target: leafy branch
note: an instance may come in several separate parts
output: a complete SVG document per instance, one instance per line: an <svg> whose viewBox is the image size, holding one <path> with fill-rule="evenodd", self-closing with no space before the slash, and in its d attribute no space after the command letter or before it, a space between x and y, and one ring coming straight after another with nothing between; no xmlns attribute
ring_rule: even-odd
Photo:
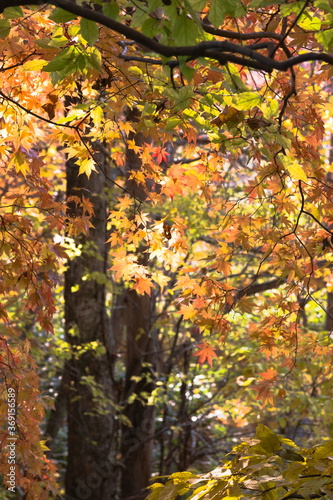
<svg viewBox="0 0 333 500"><path fill-rule="evenodd" d="M141 45L150 51L168 58L187 57L190 61L201 57L217 61L222 65L233 63L246 67L270 73L274 70L285 71L304 62L315 61L325 62L333 65L333 56L324 52L307 52L278 61L273 58L275 51L284 43L285 37L278 36L278 43L268 55L258 54L256 45L250 46L238 45L232 42L215 40L202 42L194 45L184 46L171 46L165 45L133 28L114 19L108 17L85 6L78 5L70 0L52 0L45 3L63 9L82 18L96 22ZM0 12L9 7L32 5L40 5L45 2L38 1L32 2L28 0L0 0ZM223 35L218 35L241 40L262 37L265 32L248 34L244 37L226 32L222 29ZM209 30L210 26L204 25L205 31ZM269 37L276 39L275 35Z"/></svg>

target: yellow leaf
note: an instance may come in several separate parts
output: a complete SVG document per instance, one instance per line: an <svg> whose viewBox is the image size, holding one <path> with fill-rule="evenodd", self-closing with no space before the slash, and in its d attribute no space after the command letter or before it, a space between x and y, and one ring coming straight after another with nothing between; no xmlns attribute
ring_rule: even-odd
<svg viewBox="0 0 333 500"><path fill-rule="evenodd" d="M46 61L42 59L38 59L34 60L28 61L23 64L22 69L24 71L38 71L48 64L48 61Z"/></svg>
<svg viewBox="0 0 333 500"><path fill-rule="evenodd" d="M94 160L90 158L86 158L88 159L85 159L80 162L77 161L78 164L79 162L79 175L82 174L86 174L89 179L90 176L92 171L97 171Z"/></svg>
<svg viewBox="0 0 333 500"><path fill-rule="evenodd" d="M166 285L167 285L171 278L166 276L161 272L155 272L152 277L155 283L156 282L160 287L162 291Z"/></svg>
<svg viewBox="0 0 333 500"><path fill-rule="evenodd" d="M133 127L129 121L124 121L126 122L122 122L120 125L121 130L127 134L130 132L134 132L134 131Z"/></svg>
<svg viewBox="0 0 333 500"><path fill-rule="evenodd" d="M182 305L180 310L181 314L183 314L184 319L188 319L192 320L196 317L198 313L196 308L194 308L193 304L189 304L191 305Z"/></svg>
<svg viewBox="0 0 333 500"><path fill-rule="evenodd" d="M141 69L136 66L132 66L128 68L128 71L132 74L133 74L137 76L141 76L143 73Z"/></svg>
<svg viewBox="0 0 333 500"><path fill-rule="evenodd" d="M304 170L300 164L290 155L279 155L280 160L282 161L283 165L288 171L291 178L295 180L301 180L305 182L307 182L307 176Z"/></svg>
<svg viewBox="0 0 333 500"><path fill-rule="evenodd" d="M99 106L97 106L91 110L90 115L92 119L94 124L96 127L100 126L104 116L103 109Z"/></svg>
<svg viewBox="0 0 333 500"><path fill-rule="evenodd" d="M25 177L29 172L30 168L29 167L26 157L23 152L19 149L12 156L9 162L8 167L14 167L17 173L22 173Z"/></svg>

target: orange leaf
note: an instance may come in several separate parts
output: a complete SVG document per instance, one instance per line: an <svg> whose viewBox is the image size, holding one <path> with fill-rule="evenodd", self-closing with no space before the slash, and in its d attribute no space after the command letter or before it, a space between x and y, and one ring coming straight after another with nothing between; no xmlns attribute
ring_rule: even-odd
<svg viewBox="0 0 333 500"><path fill-rule="evenodd" d="M268 403L274 405L274 394L272 390L272 382L270 381L265 380L261 382L252 387L258 393L256 399L256 400L260 400L262 401L264 405Z"/></svg>
<svg viewBox="0 0 333 500"><path fill-rule="evenodd" d="M269 368L266 372L259 373L263 379L272 381L275 380L278 374L276 370L276 369Z"/></svg>
<svg viewBox="0 0 333 500"><path fill-rule="evenodd" d="M215 349L205 342L202 342L204 343L198 345L199 349L199 350L194 353L193 352L194 356L199 356L199 360L198 360L200 364L204 363L207 359L208 364L212 367L212 357L217 358L217 356L215 352L216 349Z"/></svg>
<svg viewBox="0 0 333 500"><path fill-rule="evenodd" d="M133 287L133 289L136 289L139 294L142 294L147 293L150 297L151 292L151 288L155 287L154 286L152 282L149 278L145 278L140 276L136 278L136 283Z"/></svg>

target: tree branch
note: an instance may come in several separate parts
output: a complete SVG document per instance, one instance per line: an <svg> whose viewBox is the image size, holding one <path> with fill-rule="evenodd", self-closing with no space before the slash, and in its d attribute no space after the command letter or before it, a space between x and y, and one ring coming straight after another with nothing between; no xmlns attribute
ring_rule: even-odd
<svg viewBox="0 0 333 500"><path fill-rule="evenodd" d="M127 25L106 16L87 7L78 5L70 0L49 0L46 4L56 6L85 19L94 21L143 46L153 52L169 58L184 56L193 59L201 57L216 60L222 65L231 62L247 67L271 73L274 69L280 71L285 71L304 62L311 61L321 61L333 65L333 55L322 52L308 52L280 61L274 60L272 56L266 56L258 52L249 46L244 46L229 42L216 40L203 42L189 46L169 46L162 44ZM9 7L32 5L43 5L43 1L15 0L0 0L0 12ZM237 36L231 32L227 32L228 38L241 39L256 39L268 34L270 38L278 39L279 43L276 47L280 46L283 41L282 35L272 37L270 32L255 33ZM218 30L218 36L223 36L224 30ZM208 26L204 25L205 32L212 29Z"/></svg>

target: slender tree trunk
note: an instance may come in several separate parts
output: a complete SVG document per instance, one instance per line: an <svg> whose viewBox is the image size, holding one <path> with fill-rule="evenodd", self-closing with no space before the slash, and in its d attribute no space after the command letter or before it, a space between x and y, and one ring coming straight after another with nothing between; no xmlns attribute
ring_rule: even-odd
<svg viewBox="0 0 333 500"><path fill-rule="evenodd" d="M105 175L92 172L90 179L83 175L78 176L78 167L71 161L67 161L67 196L83 196L93 203L94 215L91 221L94 227L89 230L89 237L79 237L75 243L80 246L81 254L70 261L65 276L65 325L66 337L72 348L72 357L66 364L68 383L67 405L68 417L68 462L65 481L66 491L65 499L94 500L114 500L115 483L113 473L114 455L114 421L112 403L113 394L112 369L112 353L113 345L110 328L110 323L106 310L106 291L105 284L107 264L107 234L106 230L107 204L104 194L106 184Z"/></svg>
<svg viewBox="0 0 333 500"><path fill-rule="evenodd" d="M45 433L45 438L48 440L47 443L49 450L46 454L49 459L53 457L54 448L57 436L59 431L65 424L66 417L67 397L67 392L68 390L66 378L66 372L64 369L62 376L60 384L58 389L58 393L54 403L54 409L51 410L47 423Z"/></svg>
<svg viewBox="0 0 333 500"><path fill-rule="evenodd" d="M328 291L327 296L327 312L325 320L325 329L329 330L331 332L333 329L333 293ZM333 134L331 134L330 139L329 159L329 163L332 164L333 162ZM327 180L330 184L331 183L333 182L333 173L328 171L327 176ZM332 229L331 226L330 229Z"/></svg>

